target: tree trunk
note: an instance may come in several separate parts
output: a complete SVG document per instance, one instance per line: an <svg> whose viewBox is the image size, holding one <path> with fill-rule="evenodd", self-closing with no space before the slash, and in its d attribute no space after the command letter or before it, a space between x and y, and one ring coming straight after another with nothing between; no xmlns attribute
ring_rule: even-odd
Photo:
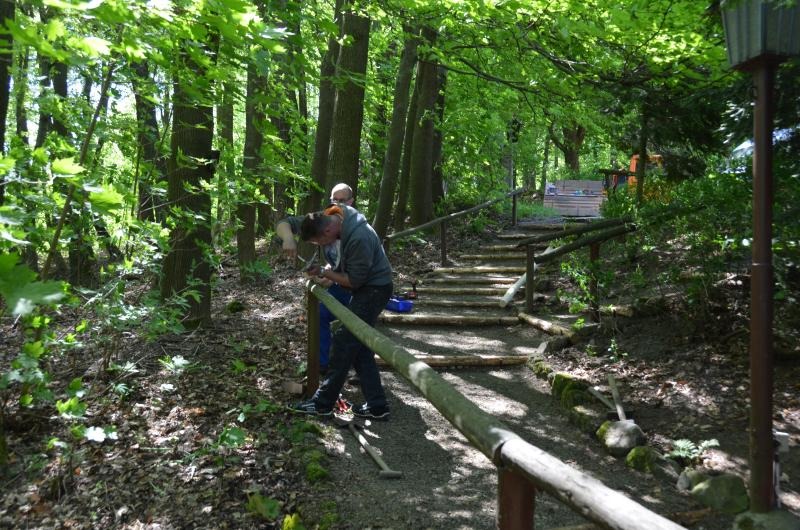
<svg viewBox="0 0 800 530"><path fill-rule="evenodd" d="M440 126L435 126L433 136L432 159L431 197L433 206L438 205L443 199L445 193L443 171L442 167L443 161L442 157L443 153L443 137ZM445 92L447 77L447 70L439 66L437 80L437 97L435 105L436 111L437 123L440 124L444 121L445 97Z"/></svg>
<svg viewBox="0 0 800 530"><path fill-rule="evenodd" d="M13 57L13 38L10 33L3 32L0 36L0 67L0 153L5 154L6 126L6 120L10 99L10 75ZM13 21L15 12L15 2L11 0L0 0L0 26L6 29L8 21ZM5 179L0 178L0 206L4 205L5 197Z"/></svg>
<svg viewBox="0 0 800 530"><path fill-rule="evenodd" d="M173 207L182 209L187 215L177 220L170 234L170 249L164 260L161 293L163 300L178 295L184 298L189 304L184 321L189 327L210 321L211 297L210 279L211 273L209 262L204 253L211 250L212 241L210 227L210 198L203 186L213 178L212 151L213 127L213 108L204 102L211 99L206 85L190 86L197 80L203 80L206 73L203 67L184 56L184 70L177 75L173 91L173 116L170 157L168 168L168 201ZM200 91L199 98L192 97Z"/></svg>
<svg viewBox="0 0 800 530"><path fill-rule="evenodd" d="M544 142L545 141L542 170L542 174L540 192L543 198L546 192L547 176L547 170L549 162L549 158L550 148L551 142L548 136L545 136Z"/></svg>
<svg viewBox="0 0 800 530"><path fill-rule="evenodd" d="M403 142L403 152L401 160L397 201L394 214L394 220L393 224L396 232L404 228L407 208L410 183L410 171L412 148L413 136L417 119L417 102L419 98L420 84L420 77L418 70L414 88L409 105Z"/></svg>
<svg viewBox="0 0 800 530"><path fill-rule="evenodd" d="M573 123L567 126L561 126L562 138L560 139L555 135L552 126L550 129L550 138L555 146L564 154L565 164L570 171L577 174L580 170L580 159L579 154L585 138L586 130L581 124Z"/></svg>
<svg viewBox="0 0 800 530"><path fill-rule="evenodd" d="M432 53L420 60L418 70L420 81L416 114L418 118L415 124L413 138L411 146L411 162L409 178L411 190L411 226L422 224L433 219L433 207L431 189L431 185L433 161L433 139L435 107L438 91L438 68ZM436 40L436 31L426 26L423 30L423 41L426 45L433 46Z"/></svg>
<svg viewBox="0 0 800 530"><path fill-rule="evenodd" d="M255 238L256 234L256 215L257 210L253 193L256 188L257 177L260 164L260 152L263 141L262 125L265 118L262 105L266 83L265 77L258 73L256 66L251 65L248 69L247 94L245 108L245 137L243 159L243 179L247 185L239 195L239 203L237 207L237 254L239 263L241 279L246 280L248 275L246 273L247 265L256 260Z"/></svg>
<svg viewBox="0 0 800 530"><path fill-rule="evenodd" d="M153 194L152 189L154 183L164 180L167 173L166 161L159 153L160 136L158 123L156 115L156 106L153 100L157 95L150 76L148 64L144 62L138 62L131 65L133 73L131 77L135 101L137 128L137 138L141 151L141 168L139 172L138 207L137 217L141 220L163 221L165 216L161 200Z"/></svg>
<svg viewBox="0 0 800 530"><path fill-rule="evenodd" d="M337 183L344 182L351 186L356 196L358 183L360 146L364 107L364 86L368 55L370 20L347 11L343 16L343 34L350 44L341 47L336 72L338 83L333 119L330 155L325 189L328 190Z"/></svg>
<svg viewBox="0 0 800 530"><path fill-rule="evenodd" d="M648 155L647 151L648 135L648 119L645 107L642 105L640 112L641 126L639 140L639 157L636 169L637 186L636 191L636 198L637 208L641 206L644 198L643 193Z"/></svg>
<svg viewBox="0 0 800 530"><path fill-rule="evenodd" d="M15 77L19 82L14 82L15 98L16 134L24 143L27 147L29 144L29 134L27 122L28 117L25 103L27 91L28 70L29 62L29 47L23 46L19 54L19 62L17 65Z"/></svg>
<svg viewBox="0 0 800 530"><path fill-rule="evenodd" d="M386 234L389 225L402 154L403 141L410 96L410 83L413 73L416 60L416 52L419 41L416 32L413 28L406 27L405 31L407 35L398 68L394 91L394 100L391 120L387 137L387 145L384 161L377 208L373 226L381 240Z"/></svg>
<svg viewBox="0 0 800 530"><path fill-rule="evenodd" d="M321 62L319 94L318 99L318 118L315 137L314 152L311 167L312 186L302 210L308 212L316 210L320 207L324 194L330 192L326 188L328 160L336 95L335 89L332 79L335 73L337 60L339 53L339 35L329 37L327 51ZM336 0L335 4L334 19L341 29L341 16L342 0Z"/></svg>
<svg viewBox="0 0 800 530"><path fill-rule="evenodd" d="M221 82L222 90L222 101L217 107L217 122L216 127L220 152L220 162L215 176L217 180L217 203L215 215L215 222L218 227L226 223L226 211L230 205L231 198L227 191L227 182L235 177L234 128L234 83L229 80Z"/></svg>

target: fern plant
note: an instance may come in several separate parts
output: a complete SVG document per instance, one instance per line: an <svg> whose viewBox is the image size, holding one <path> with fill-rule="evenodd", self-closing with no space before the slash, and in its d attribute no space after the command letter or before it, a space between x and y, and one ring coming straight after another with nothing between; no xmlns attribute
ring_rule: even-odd
<svg viewBox="0 0 800 530"><path fill-rule="evenodd" d="M710 449L715 447L719 447L719 442L715 439L703 440L699 445L687 439L681 439L673 441L673 448L666 456L679 462L685 466L696 466L700 464L705 453Z"/></svg>

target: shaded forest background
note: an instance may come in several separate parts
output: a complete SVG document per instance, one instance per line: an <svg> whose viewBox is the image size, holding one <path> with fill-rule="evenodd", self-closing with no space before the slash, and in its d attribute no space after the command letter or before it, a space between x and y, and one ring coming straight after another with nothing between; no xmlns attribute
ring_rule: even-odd
<svg viewBox="0 0 800 530"><path fill-rule="evenodd" d="M66 389L50 385L49 362L91 345L105 369L123 329L152 337L209 323L216 271L223 262L237 264L244 282L270 275L269 262L256 250L279 218L320 208L333 183L346 182L354 188L358 205L382 235L500 195L517 185L540 191L548 179L600 178L599 169L626 168L633 153L662 155L663 168L641 169L639 194L620 194L608 203L606 215L676 210L672 225L701 274L693 278L697 305L704 306L710 285L721 272L746 270L751 235L750 176L746 148L733 151L751 136L751 80L727 68L718 2L650 0L626 2L625 10L608 1L469 1L417 2L189 0L0 1L0 7L0 289L2 322L17 332L15 351L3 351L0 383L0 467L9 464L2 425L20 411L34 407L54 408L71 422L75 437L95 439L113 435L114 427L87 427L83 421L85 385L77 378ZM777 316L793 323L800 275L798 249L800 68L796 60L784 63L778 73L775 234ZM95 315L66 330L54 324L61 310L77 306ZM153 288L133 302L124 297L131 278L148 282Z"/></svg>

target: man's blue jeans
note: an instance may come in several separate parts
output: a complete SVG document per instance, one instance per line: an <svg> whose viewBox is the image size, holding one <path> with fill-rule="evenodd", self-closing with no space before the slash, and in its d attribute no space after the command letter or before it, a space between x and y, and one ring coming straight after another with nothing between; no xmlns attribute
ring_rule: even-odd
<svg viewBox="0 0 800 530"><path fill-rule="evenodd" d="M340 326L333 335L333 346L327 374L321 383L313 398L319 409L331 408L338 398L347 377L349 369L353 366L361 382L361 389L367 404L370 408L386 406L386 399L377 365L372 351L358 340L345 326ZM353 292L349 310L373 328L379 315L385 307L392 293L394 287L390 284L385 286L364 286Z"/></svg>
<svg viewBox="0 0 800 530"><path fill-rule="evenodd" d="M320 325L319 329L320 341L320 348L319 352L320 362L320 370L326 370L329 364L329 354L331 346L331 338L330 323L337 319L324 304L320 304ZM352 295L350 291L336 284L332 284L327 290L334 298L345 306L349 306Z"/></svg>

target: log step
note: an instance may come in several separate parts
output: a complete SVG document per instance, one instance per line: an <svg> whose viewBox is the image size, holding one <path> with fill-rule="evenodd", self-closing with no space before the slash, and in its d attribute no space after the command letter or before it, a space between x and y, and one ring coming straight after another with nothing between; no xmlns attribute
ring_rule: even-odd
<svg viewBox="0 0 800 530"><path fill-rule="evenodd" d="M473 274L496 273L514 275L518 276L525 272L525 266L476 266L474 267L448 267L436 269L432 274Z"/></svg>
<svg viewBox="0 0 800 530"><path fill-rule="evenodd" d="M524 364L528 361L529 357L524 355L416 355L417 359L432 367L472 367L495 366L508 366ZM380 358L376 356L376 361L379 366L387 366L387 363Z"/></svg>
<svg viewBox="0 0 800 530"><path fill-rule="evenodd" d="M450 275L445 275L437 277L427 277L420 280L418 285L447 284L447 283L472 284L513 284L515 280L514 278L507 276L494 275L478 276Z"/></svg>
<svg viewBox="0 0 800 530"><path fill-rule="evenodd" d="M465 315L420 314L400 314L384 312L379 317L379 321L389 324L430 325L473 326L499 326L520 325L520 319L516 316L487 316Z"/></svg>
<svg viewBox="0 0 800 530"><path fill-rule="evenodd" d="M454 284L450 286L441 285L439 286L418 286L416 291L420 294L445 294L456 295L460 294L467 295L494 295L501 296L506 293L508 286L486 287L480 287L470 286L466 287Z"/></svg>
<svg viewBox="0 0 800 530"><path fill-rule="evenodd" d="M463 254L459 256L460 259L467 260L486 260L490 261L495 260L517 260L526 258L526 253L524 248L517 252L497 252L490 254Z"/></svg>

